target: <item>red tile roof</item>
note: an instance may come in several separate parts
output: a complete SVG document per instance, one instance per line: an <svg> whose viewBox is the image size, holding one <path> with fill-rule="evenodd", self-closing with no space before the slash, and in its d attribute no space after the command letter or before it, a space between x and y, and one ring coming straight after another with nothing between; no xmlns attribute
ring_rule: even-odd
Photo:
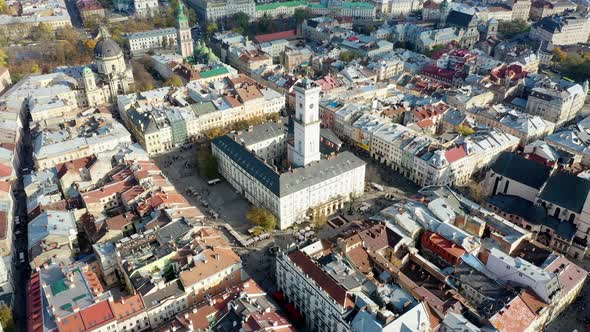
<svg viewBox="0 0 590 332"><path fill-rule="evenodd" d="M545 268L545 272L546 271L557 274L560 285L563 291L567 293L578 285L586 279L588 275L587 271L573 263L563 256L560 256Z"/></svg>
<svg viewBox="0 0 590 332"><path fill-rule="evenodd" d="M304 253L298 250L288 255L291 260L297 266L307 275L312 279L337 302L337 303L346 308L353 306L353 302L347 291L322 269Z"/></svg>
<svg viewBox="0 0 590 332"><path fill-rule="evenodd" d="M80 223L84 229L85 232L89 240L93 243L98 242L106 233L106 228L104 222L95 220L95 217L90 214L86 213L80 217Z"/></svg>
<svg viewBox="0 0 590 332"><path fill-rule="evenodd" d="M354 267L362 273L367 274L371 272L372 268L369 256L365 249L360 246L358 246L346 252L346 255L350 260L353 263Z"/></svg>
<svg viewBox="0 0 590 332"><path fill-rule="evenodd" d="M99 202L101 198L105 198L117 193L121 193L131 188L136 182L132 179L127 179L117 182L111 183L99 189L87 192L82 194L82 198L86 204L91 203L95 203Z"/></svg>
<svg viewBox="0 0 590 332"><path fill-rule="evenodd" d="M42 313L43 307L41 299L41 293L39 272L33 272L31 276L28 284L27 295L27 322L29 332L43 332L43 320Z"/></svg>
<svg viewBox="0 0 590 332"><path fill-rule="evenodd" d="M12 167L9 166L4 164L0 164L0 177L7 177L11 175L12 175L13 171Z"/></svg>
<svg viewBox="0 0 590 332"><path fill-rule="evenodd" d="M462 255L467 252L460 246L446 239L440 235L427 230L422 236L422 245L439 255L446 261L454 265L457 264Z"/></svg>
<svg viewBox="0 0 590 332"><path fill-rule="evenodd" d="M116 320L122 320L135 315L141 313L145 308L140 295L138 294L124 297L110 304L114 315Z"/></svg>
<svg viewBox="0 0 590 332"><path fill-rule="evenodd" d="M0 239L6 239L8 226L8 216L6 212L4 211L0 211Z"/></svg>
<svg viewBox="0 0 590 332"><path fill-rule="evenodd" d="M337 87L341 86L340 82L334 77L330 75L327 75L322 78L315 81L316 84L320 86L322 91L328 91Z"/></svg>
<svg viewBox="0 0 590 332"><path fill-rule="evenodd" d="M181 194L175 193L158 193L152 197L151 202L151 207L155 209L156 208L161 206L165 207L172 206L186 206L191 205L187 201Z"/></svg>
<svg viewBox="0 0 590 332"><path fill-rule="evenodd" d="M463 158L463 157L467 156L467 154L463 146L459 146L459 147L452 148L446 151L445 153L445 157L449 163L453 163L453 162Z"/></svg>
<svg viewBox="0 0 590 332"><path fill-rule="evenodd" d="M79 170L84 168L88 168L96 161L96 157L93 155L86 157L77 159L64 163L57 164L56 167L58 178L63 177L68 171L72 171L79 172Z"/></svg>
<svg viewBox="0 0 590 332"><path fill-rule="evenodd" d="M516 297L490 319L490 323L500 332L518 332L525 331L534 321L538 316L540 303L544 303L533 294L525 292L526 302L521 295L516 296ZM526 301L532 301L536 303L534 309L529 306Z"/></svg>
<svg viewBox="0 0 590 332"><path fill-rule="evenodd" d="M122 193L121 196L121 200L124 202L128 202L134 199L139 196L146 191L143 186L139 185L135 185Z"/></svg>
<svg viewBox="0 0 590 332"><path fill-rule="evenodd" d="M260 43L261 43L282 39L292 39L296 37L297 35L296 30L289 30L285 31L267 34L257 35L254 38L255 42Z"/></svg>
<svg viewBox="0 0 590 332"><path fill-rule="evenodd" d="M124 168L126 169L123 169L111 176L112 180L116 182L116 181L120 181L125 179L134 173L133 172L133 171L128 168Z"/></svg>
<svg viewBox="0 0 590 332"><path fill-rule="evenodd" d="M57 319L56 323L60 332L78 332L87 330L81 317L79 311L66 317Z"/></svg>
<svg viewBox="0 0 590 332"><path fill-rule="evenodd" d="M99 326L106 324L110 322L114 319L114 315L110 306L109 301L105 300L98 303L83 309L80 313L86 329L94 329Z"/></svg>
<svg viewBox="0 0 590 332"><path fill-rule="evenodd" d="M507 77L513 80L517 80L526 76L527 72L523 70L522 66L515 64L507 65L505 64L501 66L493 69L490 74L495 80L502 79Z"/></svg>
<svg viewBox="0 0 590 332"><path fill-rule="evenodd" d="M520 296L524 303L528 306L531 311L537 314L539 314L542 309L547 306L547 303L543 302L540 298L529 289L527 289L523 292L522 292Z"/></svg>
<svg viewBox="0 0 590 332"><path fill-rule="evenodd" d="M259 98L263 97L263 96L260 91L257 87L253 85L249 85L242 88L239 88L235 89L238 95L242 102L246 102Z"/></svg>
<svg viewBox="0 0 590 332"><path fill-rule="evenodd" d="M363 246L368 250L372 252L376 252L384 248L389 247L394 248L399 242L402 239L401 236L396 233L389 228L385 226L385 224L380 223L369 228L361 231L358 234L363 243Z"/></svg>
<svg viewBox="0 0 590 332"><path fill-rule="evenodd" d="M275 331L280 330L285 331L292 326L289 321L279 314L273 311L269 312L253 312L243 324L242 329L247 332L252 331L266 331L270 330Z"/></svg>
<svg viewBox="0 0 590 332"><path fill-rule="evenodd" d="M91 271L85 271L84 274L86 280L92 291L93 295L97 296L103 293L104 292L104 288L96 273L95 273Z"/></svg>
<svg viewBox="0 0 590 332"><path fill-rule="evenodd" d="M16 148L16 144L13 143L3 142L1 144L0 142L0 147L14 152Z"/></svg>
<svg viewBox="0 0 590 332"><path fill-rule="evenodd" d="M439 79L452 80L456 73L456 71L437 67L436 65L428 65L422 69L422 74L435 78Z"/></svg>
<svg viewBox="0 0 590 332"><path fill-rule="evenodd" d="M116 216L109 218L105 221L107 225L110 230L122 230L125 226L130 224L134 222L135 221L140 219L138 215L132 212L125 212L127 213L120 214Z"/></svg>
<svg viewBox="0 0 590 332"><path fill-rule="evenodd" d="M417 126L423 129L426 128L433 126L435 125L431 119L423 119L425 120L421 120L416 123Z"/></svg>
<svg viewBox="0 0 590 332"><path fill-rule="evenodd" d="M7 181L0 181L0 190L1 192L10 193L11 189L11 183Z"/></svg>

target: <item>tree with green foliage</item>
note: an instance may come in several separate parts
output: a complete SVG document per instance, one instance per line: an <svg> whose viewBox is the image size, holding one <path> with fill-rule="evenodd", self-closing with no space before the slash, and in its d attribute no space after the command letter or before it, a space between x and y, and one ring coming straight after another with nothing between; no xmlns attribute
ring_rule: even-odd
<svg viewBox="0 0 590 332"><path fill-rule="evenodd" d="M16 331L16 327L11 309L7 306L3 304L0 308L0 323L5 331L8 332L12 332Z"/></svg>
<svg viewBox="0 0 590 332"><path fill-rule="evenodd" d="M429 56L435 53L436 52L444 50L446 47L446 45L438 44L440 45L436 45L432 46L428 52L426 52L428 56Z"/></svg>
<svg viewBox="0 0 590 332"><path fill-rule="evenodd" d="M256 24L257 30L257 32L262 33L271 33L276 32L280 30L277 24L273 18L269 16L265 13L262 18L259 19Z"/></svg>
<svg viewBox="0 0 590 332"><path fill-rule="evenodd" d="M193 26L197 24L197 16L195 10L192 8L188 7L186 10L186 12L188 20L190 26Z"/></svg>
<svg viewBox="0 0 590 332"><path fill-rule="evenodd" d="M210 153L207 159L206 158L205 169L205 175L208 179L212 179L220 177L219 176L217 159Z"/></svg>
<svg viewBox="0 0 590 332"><path fill-rule="evenodd" d="M498 27L498 31L500 35L504 38L509 39L521 33L528 31L530 27L527 22L521 19L519 19L512 21L505 21L503 20L499 22Z"/></svg>
<svg viewBox="0 0 590 332"><path fill-rule="evenodd" d="M246 34L248 30L250 22L250 19L249 15L243 12L239 12L233 15L233 19L237 26L241 28L244 34L245 33Z"/></svg>
<svg viewBox="0 0 590 332"><path fill-rule="evenodd" d="M208 140L212 140L218 137L222 136L226 134L226 132L223 128L217 127L215 128L213 128L205 132L205 136L206 136Z"/></svg>
<svg viewBox="0 0 590 332"><path fill-rule="evenodd" d="M219 178L217 160L213 155L209 147L203 147L197 150L197 166L201 175L203 175L209 179Z"/></svg>
<svg viewBox="0 0 590 332"><path fill-rule="evenodd" d="M588 73L590 73L590 52L577 52L575 51L567 52L556 46L553 53L553 65L559 69L563 74L565 76L580 82L588 79Z"/></svg>
<svg viewBox="0 0 590 332"><path fill-rule="evenodd" d="M369 35L376 29L374 25L373 24L369 24L365 26L364 26L363 30L364 34Z"/></svg>
<svg viewBox="0 0 590 332"><path fill-rule="evenodd" d="M328 220L327 216L323 214L318 214L313 218L312 222L319 228L323 227L326 224Z"/></svg>
<svg viewBox="0 0 590 332"><path fill-rule="evenodd" d="M32 38L36 41L47 41L52 40L55 38L55 34L52 28L49 24L43 22L38 25L33 33Z"/></svg>
<svg viewBox="0 0 590 332"><path fill-rule="evenodd" d="M208 24L206 30L207 36L213 36L213 34L219 30L217 23L213 22L212 22Z"/></svg>
<svg viewBox="0 0 590 332"><path fill-rule="evenodd" d="M135 79L135 89L139 92L147 91L155 89L155 81L152 76L147 69L145 64L141 61L132 61L131 63L132 65L133 75Z"/></svg>
<svg viewBox="0 0 590 332"><path fill-rule="evenodd" d="M475 132L474 129L471 128L462 124L460 126L459 124L458 130L459 134L463 136L467 136L471 135Z"/></svg>
<svg viewBox="0 0 590 332"><path fill-rule="evenodd" d="M279 121L281 117L279 113L270 113L265 116L265 120L268 121L272 121L277 122Z"/></svg>
<svg viewBox="0 0 590 332"><path fill-rule="evenodd" d="M57 29L56 30L56 35L58 39L69 41L73 41L81 39L80 35L77 30L70 26L65 26L67 27L61 27Z"/></svg>
<svg viewBox="0 0 590 332"><path fill-rule="evenodd" d="M349 62L357 58L358 56L357 54L351 51L345 51L341 53L339 58L340 60L345 62Z"/></svg>
<svg viewBox="0 0 590 332"><path fill-rule="evenodd" d="M268 210L263 208L253 207L247 212L246 217L250 222L267 230L276 228L277 220L275 216Z"/></svg>
<svg viewBox="0 0 590 332"><path fill-rule="evenodd" d="M181 87L185 84L184 83L182 79L179 75L174 74L168 78L164 84L164 85L168 86L177 87Z"/></svg>
<svg viewBox="0 0 590 332"><path fill-rule="evenodd" d="M555 62L562 63L566 61L568 55L566 51L565 53L560 47L555 47L553 51L553 55L552 60Z"/></svg>
<svg viewBox="0 0 590 332"><path fill-rule="evenodd" d="M0 66L4 67L7 66L7 59L8 57L4 50L0 49Z"/></svg>
<svg viewBox="0 0 590 332"><path fill-rule="evenodd" d="M37 63L32 63L30 69L30 73L33 74L40 74L41 72L41 68L39 64Z"/></svg>
<svg viewBox="0 0 590 332"><path fill-rule="evenodd" d="M297 8L294 12L294 16L297 25L298 25L304 22L303 21L311 16L309 10L301 8Z"/></svg>

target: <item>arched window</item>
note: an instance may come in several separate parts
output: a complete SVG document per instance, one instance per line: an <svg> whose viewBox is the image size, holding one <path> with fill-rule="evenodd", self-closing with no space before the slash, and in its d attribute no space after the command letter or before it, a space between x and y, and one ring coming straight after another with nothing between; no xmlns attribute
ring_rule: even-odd
<svg viewBox="0 0 590 332"><path fill-rule="evenodd" d="M573 223L575 219L575 214L573 213L571 213L568 220L570 223Z"/></svg>
<svg viewBox="0 0 590 332"><path fill-rule="evenodd" d="M496 194L498 187L500 179L499 177L496 177L493 190L492 195L496 195Z"/></svg>
<svg viewBox="0 0 590 332"><path fill-rule="evenodd" d="M561 211L559 207L557 207L554 211L554 217L558 218Z"/></svg>

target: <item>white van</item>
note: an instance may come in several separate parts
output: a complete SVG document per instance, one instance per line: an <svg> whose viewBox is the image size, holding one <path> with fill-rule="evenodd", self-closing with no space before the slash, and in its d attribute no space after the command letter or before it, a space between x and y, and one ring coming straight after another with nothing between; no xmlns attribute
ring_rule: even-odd
<svg viewBox="0 0 590 332"><path fill-rule="evenodd" d="M221 182L221 179L217 178L214 179L209 181L208 180L208 185L214 185Z"/></svg>

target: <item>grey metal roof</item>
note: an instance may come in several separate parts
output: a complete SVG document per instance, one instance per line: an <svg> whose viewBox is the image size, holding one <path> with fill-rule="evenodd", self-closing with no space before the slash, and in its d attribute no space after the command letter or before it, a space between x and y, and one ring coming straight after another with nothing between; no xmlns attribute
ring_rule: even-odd
<svg viewBox="0 0 590 332"><path fill-rule="evenodd" d="M122 55L122 51L116 42L109 38L105 39L103 37L96 45L94 49L94 56L98 58L105 58L117 56Z"/></svg>
<svg viewBox="0 0 590 332"><path fill-rule="evenodd" d="M261 160L243 146L228 136L221 136L213 140L212 144L225 154L249 174L253 176L273 193L278 196L280 195L279 173L277 173Z"/></svg>
<svg viewBox="0 0 590 332"><path fill-rule="evenodd" d="M492 170L496 173L536 189L540 189L550 175L551 168L540 163L530 160L511 152L503 152L494 163L492 166Z"/></svg>
<svg viewBox="0 0 590 332"><path fill-rule="evenodd" d="M275 138L278 138L286 134L286 125L287 119L283 118L278 123L270 121L253 127L252 130L248 129L228 134L235 140L245 144L247 146L248 146L264 141Z"/></svg>
<svg viewBox="0 0 590 332"><path fill-rule="evenodd" d="M259 181L272 192L279 197L286 196L337 176L344 173L365 165L365 162L350 152L343 152L330 159L324 159L310 164L304 167L294 169L290 172L279 174L239 143L235 141L229 136L222 136L213 140L212 144L227 155L243 169Z"/></svg>
<svg viewBox="0 0 590 332"><path fill-rule="evenodd" d="M547 213L546 209L541 206L535 205L525 199L518 196L506 195L496 195L488 198L487 202L497 207L504 212L519 216L528 222L539 225L543 225L552 229L560 236L569 240L575 235L576 227L574 224L567 222L563 222Z"/></svg>
<svg viewBox="0 0 590 332"><path fill-rule="evenodd" d="M158 305L162 301L168 298L179 295L185 293L182 289L178 280L174 280L174 281L166 285L147 295L143 296L143 298L146 308L149 309Z"/></svg>
<svg viewBox="0 0 590 332"><path fill-rule="evenodd" d="M456 26L467 28L471 22L472 18L473 20L473 15L454 10L451 10L447 17L446 21L447 25L451 25Z"/></svg>
<svg viewBox="0 0 590 332"><path fill-rule="evenodd" d="M332 159L323 159L301 168L295 169L291 172L281 174L280 179L280 195L285 196L322 182L354 169L365 166L365 162L350 152L346 151L337 155Z"/></svg>
<svg viewBox="0 0 590 332"><path fill-rule="evenodd" d="M582 178L570 173L563 171L558 171L549 178L539 197L544 200L577 213L581 212L590 191L590 180Z"/></svg>
<svg viewBox="0 0 590 332"><path fill-rule="evenodd" d="M159 29L144 31L136 32L128 34L127 37L130 40L135 39L148 38L161 36L165 36L173 34L175 35L176 33L176 28L161 28L163 29Z"/></svg>
<svg viewBox="0 0 590 332"><path fill-rule="evenodd" d="M333 132L331 129L325 128L321 128L320 131L320 136L339 146L341 146L343 143Z"/></svg>
<svg viewBox="0 0 590 332"><path fill-rule="evenodd" d="M170 223L161 228L156 231L156 237L159 243L162 244L169 243L176 240L176 239L185 235L191 231L192 227L183 219L178 220Z"/></svg>

